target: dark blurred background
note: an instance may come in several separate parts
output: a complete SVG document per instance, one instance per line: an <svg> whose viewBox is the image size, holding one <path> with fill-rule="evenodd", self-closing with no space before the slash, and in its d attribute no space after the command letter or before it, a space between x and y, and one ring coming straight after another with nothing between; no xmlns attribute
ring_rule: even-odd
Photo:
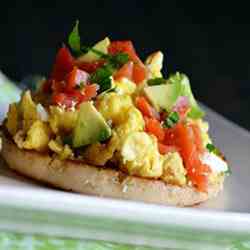
<svg viewBox="0 0 250 250"><path fill-rule="evenodd" d="M194 93L198 99L235 122L250 130L250 22L249 7L235 2L230 5L230 1L217 1L216 5L208 1L86 1L52 1L48 4L44 1L9 1L1 10L0 68L10 77L18 81L29 74L34 73L47 74L51 67L56 51L67 38L67 34L71 31L76 19L80 19L80 28L82 41L86 46L107 36L113 39L132 39L139 54L143 59L149 53L159 49L165 53L165 74L178 70L187 73L190 77Z"/></svg>

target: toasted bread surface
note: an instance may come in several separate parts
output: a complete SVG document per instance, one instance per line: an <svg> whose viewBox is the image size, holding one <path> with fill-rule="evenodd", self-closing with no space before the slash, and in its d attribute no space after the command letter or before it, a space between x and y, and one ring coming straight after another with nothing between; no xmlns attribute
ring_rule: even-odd
<svg viewBox="0 0 250 250"><path fill-rule="evenodd" d="M223 177L220 183L216 184L210 184L207 193L199 192L194 188L189 186L181 187L167 184L160 180L149 179L126 175L118 169L104 168L88 165L80 161L68 160L61 161L57 158L53 158L46 154L19 149L15 143L10 139L3 135L2 149L1 154L4 159L10 168L21 174L36 180L62 189L85 194L106 197L141 201L168 205L183 206L191 206L205 201L217 195L223 186Z"/></svg>

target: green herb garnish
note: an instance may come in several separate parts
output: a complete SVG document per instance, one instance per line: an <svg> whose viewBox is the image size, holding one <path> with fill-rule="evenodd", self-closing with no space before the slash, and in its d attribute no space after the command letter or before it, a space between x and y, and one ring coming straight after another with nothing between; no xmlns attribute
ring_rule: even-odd
<svg viewBox="0 0 250 250"><path fill-rule="evenodd" d="M150 86L158 85L165 84L166 83L166 79L165 79L161 77L157 77L159 78L149 79L147 82L147 84Z"/></svg>
<svg viewBox="0 0 250 250"><path fill-rule="evenodd" d="M178 122L180 118L178 113L176 112L171 112L168 116L164 122L164 127L171 128Z"/></svg>
<svg viewBox="0 0 250 250"><path fill-rule="evenodd" d="M111 76L113 75L114 71L118 69L128 62L129 58L128 54L124 53L118 53L114 55L106 54L94 48L89 47L85 46L81 46L81 44L79 32L79 21L77 20L75 25L72 31L69 36L68 41L70 47L73 51L79 55L87 53L90 51L94 53L100 57L100 59L104 59L105 60L105 64L101 67L97 69L94 73L92 73L90 77L90 81L99 85L100 86L99 93L112 89L112 81ZM78 88L82 88L81 84Z"/></svg>
<svg viewBox="0 0 250 250"><path fill-rule="evenodd" d="M209 152L213 152L216 148L213 144L208 143L206 146L206 148L207 148Z"/></svg>
<svg viewBox="0 0 250 250"><path fill-rule="evenodd" d="M85 46L81 46L81 43L79 31L79 20L77 20L75 25L73 28L73 29L69 35L68 39L68 43L70 47L73 51L79 55L84 54L90 51L91 51L99 56L101 57L99 58L106 60L108 64L109 64L113 65L111 66L117 69L121 67L121 66L125 64L129 61L129 57L128 54L122 52L115 55L112 55L106 54L94 48Z"/></svg>
<svg viewBox="0 0 250 250"><path fill-rule="evenodd" d="M77 53L77 54L81 54L81 47L80 42L79 27L78 29L79 24L79 20L77 20L75 25L68 38L68 43L73 51Z"/></svg>
<svg viewBox="0 0 250 250"><path fill-rule="evenodd" d="M129 57L128 54L124 53L118 53L115 55L111 56L109 60L108 60L111 65L116 68L119 68L125 64L129 61Z"/></svg>
<svg viewBox="0 0 250 250"><path fill-rule="evenodd" d="M108 77L112 76L113 72L114 72L114 68L110 65L107 64L99 68L93 73L92 72L91 78L91 82L98 83L104 79Z"/></svg>
<svg viewBox="0 0 250 250"><path fill-rule="evenodd" d="M112 82L111 77L114 71L114 69L111 65L107 64L99 68L93 73L91 74L90 79L91 82L96 83L100 86L99 93L100 93L111 88L112 86Z"/></svg>
<svg viewBox="0 0 250 250"><path fill-rule="evenodd" d="M102 130L99 134L98 139L98 141L102 142L106 140L110 137L110 133L106 130Z"/></svg>
<svg viewBox="0 0 250 250"><path fill-rule="evenodd" d="M213 144L209 143L206 145L207 150L211 153L213 153L219 157L225 160L225 157L224 159L223 155L218 148L216 148ZM223 172L227 175L233 174L232 173L231 168L230 169L229 165L227 171Z"/></svg>
<svg viewBox="0 0 250 250"><path fill-rule="evenodd" d="M115 55L111 55L105 54L97 50L92 48L88 48L88 49L95 53L99 53L97 54L102 58L106 60L107 62L105 65L99 68L93 73L91 74L90 78L91 82L96 83L100 86L99 93L100 93L107 90L112 89L112 82L111 77L113 74L115 70L119 68L129 60L128 55L124 53L119 53ZM86 46L85 49L87 49L87 48Z"/></svg>
<svg viewBox="0 0 250 250"><path fill-rule="evenodd" d="M218 148L216 148L213 144L209 143L206 145L206 147L210 153L213 153L219 156L221 155L221 154Z"/></svg>
<svg viewBox="0 0 250 250"><path fill-rule="evenodd" d="M83 46L81 47L83 52L86 53L90 51L91 51L99 56L101 57L99 58L106 60L108 64L109 64L113 67L117 69L118 68L119 68L125 64L129 61L129 57L128 54L124 53L121 52L114 55L112 55L106 54L100 51L90 47Z"/></svg>

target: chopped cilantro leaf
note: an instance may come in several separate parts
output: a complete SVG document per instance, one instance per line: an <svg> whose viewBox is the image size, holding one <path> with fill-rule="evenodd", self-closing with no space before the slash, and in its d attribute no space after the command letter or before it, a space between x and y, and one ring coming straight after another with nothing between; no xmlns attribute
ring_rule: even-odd
<svg viewBox="0 0 250 250"><path fill-rule="evenodd" d="M168 116L164 122L164 127L171 128L178 122L180 118L179 119L179 114L176 112L171 112Z"/></svg>
<svg viewBox="0 0 250 250"><path fill-rule="evenodd" d="M206 147L210 153L213 153L219 156L221 155L221 154L218 148L217 148L212 144L208 143L206 146Z"/></svg>
<svg viewBox="0 0 250 250"><path fill-rule="evenodd" d="M213 144L208 143L206 146L206 148L207 148L209 152L214 152L216 148Z"/></svg>
<svg viewBox="0 0 250 250"><path fill-rule="evenodd" d="M112 58L109 59L109 63L113 65L113 67L118 68L119 68L125 64L129 61L129 57L128 54L124 53L118 53L115 55L110 57Z"/></svg>
<svg viewBox="0 0 250 250"><path fill-rule="evenodd" d="M103 79L101 83L99 84L100 88L98 92L100 93L111 88L112 84L112 81L110 77Z"/></svg>
<svg viewBox="0 0 250 250"><path fill-rule="evenodd" d="M209 143L206 145L206 147L210 153L213 153L221 158L223 158L223 156L219 149L214 146L213 144ZM227 171L225 171L225 174L228 175L232 174L231 167L230 169L229 165Z"/></svg>
<svg viewBox="0 0 250 250"><path fill-rule="evenodd" d="M95 83L97 83L108 77L112 76L114 70L112 66L108 65L105 65L101 67L96 70L91 76L91 81Z"/></svg>
<svg viewBox="0 0 250 250"><path fill-rule="evenodd" d="M89 51L91 51L99 56L103 59L107 61L107 63L111 65L111 66L115 68L119 68L125 64L129 61L129 57L128 54L124 53L118 53L114 55L112 55L106 54L100 51L93 48L88 47L84 46L82 46L82 52L87 53Z"/></svg>
<svg viewBox="0 0 250 250"><path fill-rule="evenodd" d="M99 68L92 74L90 78L91 82L96 83L99 85L100 89L99 88L99 93L100 93L111 88L112 86L112 84L111 77L114 71L114 69L111 65L107 64Z"/></svg>
<svg viewBox="0 0 250 250"><path fill-rule="evenodd" d="M98 141L102 141L101 142L106 140L110 137L110 133L106 130L102 130L102 132L101 130L98 137Z"/></svg>
<svg viewBox="0 0 250 250"><path fill-rule="evenodd" d="M79 20L77 20L75 25L68 38L68 42L70 47L74 52L78 54L78 55L87 53L87 52L91 51L99 56L101 57L99 58L106 60L107 64L110 64L110 66L116 68L114 69L118 69L129 61L129 57L128 54L124 53L118 53L114 55L106 54L94 48L85 46L81 46L80 36L79 31Z"/></svg>
<svg viewBox="0 0 250 250"><path fill-rule="evenodd" d="M78 26L79 26L79 20L77 20L75 25L68 38L68 43L73 51L80 54L81 52L80 38Z"/></svg>
<svg viewBox="0 0 250 250"><path fill-rule="evenodd" d="M147 82L149 86L151 86L165 84L166 83L166 79L165 79L161 77L157 77L159 78L149 79Z"/></svg>

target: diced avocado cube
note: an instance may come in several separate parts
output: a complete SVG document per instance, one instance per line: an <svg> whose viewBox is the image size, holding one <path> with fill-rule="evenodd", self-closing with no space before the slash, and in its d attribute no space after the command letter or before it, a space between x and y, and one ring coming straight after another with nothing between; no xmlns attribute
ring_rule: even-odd
<svg viewBox="0 0 250 250"><path fill-rule="evenodd" d="M204 113L198 105L193 95L188 77L184 74L178 72L174 75L170 76L166 84L161 85L151 86L145 87L144 91L146 95L150 101L158 111L161 109L167 110L169 112L171 111L175 104L179 96L184 96L188 97L189 102L191 109L188 114L189 118L197 119L203 117Z"/></svg>
<svg viewBox="0 0 250 250"><path fill-rule="evenodd" d="M98 142L104 141L110 137L111 135L111 129L106 122L102 115L99 113L91 102L85 102L81 104L79 113L76 125L73 132L73 147L76 147L75 148Z"/></svg>
<svg viewBox="0 0 250 250"><path fill-rule="evenodd" d="M93 50L94 49L106 54L108 53L108 48L110 44L110 41L108 37L106 37L106 38L100 41L93 46ZM94 53L94 52L90 50L85 54L78 58L78 61L85 62L92 62L97 60L101 57L96 53Z"/></svg>
<svg viewBox="0 0 250 250"><path fill-rule="evenodd" d="M169 111L171 111L171 109L175 103L181 91L180 85L172 84L162 84L164 85L160 85L150 86L145 88L144 91L146 95L154 107L159 111L162 109Z"/></svg>

